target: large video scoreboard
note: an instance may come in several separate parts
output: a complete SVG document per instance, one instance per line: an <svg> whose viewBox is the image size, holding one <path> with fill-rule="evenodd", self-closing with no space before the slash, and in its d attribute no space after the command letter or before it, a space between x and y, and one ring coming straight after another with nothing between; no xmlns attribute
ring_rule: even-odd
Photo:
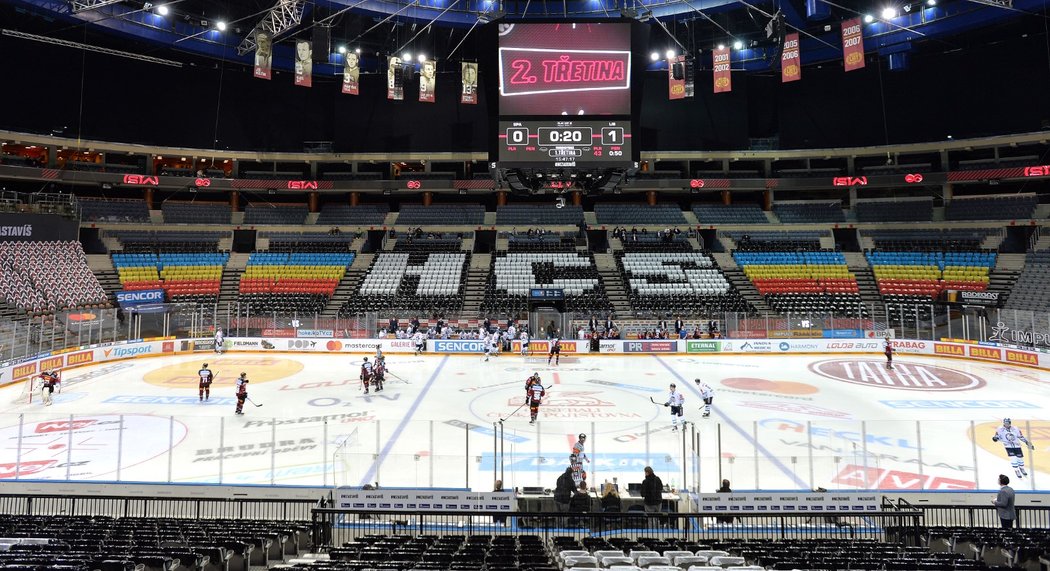
<svg viewBox="0 0 1050 571"><path fill-rule="evenodd" d="M632 71L631 24L624 22L500 23L498 52L499 74L499 117L495 159L502 167L617 168L629 167L633 163L631 111L631 75Z"/></svg>

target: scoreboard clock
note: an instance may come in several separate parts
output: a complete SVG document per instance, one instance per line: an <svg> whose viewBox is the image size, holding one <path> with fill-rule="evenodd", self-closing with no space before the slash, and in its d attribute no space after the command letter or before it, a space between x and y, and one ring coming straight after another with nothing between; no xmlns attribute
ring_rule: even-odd
<svg viewBox="0 0 1050 571"><path fill-rule="evenodd" d="M589 167L629 167L632 163L631 136L630 121L575 120L526 120L522 121L499 121L498 160L502 166L516 167L568 167L572 168Z"/></svg>

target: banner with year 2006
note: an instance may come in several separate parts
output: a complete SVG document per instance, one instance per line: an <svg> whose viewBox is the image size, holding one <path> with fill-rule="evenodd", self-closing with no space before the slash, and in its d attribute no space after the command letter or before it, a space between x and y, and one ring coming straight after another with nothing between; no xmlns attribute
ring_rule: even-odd
<svg viewBox="0 0 1050 571"><path fill-rule="evenodd" d="M863 37L863 29L860 17L841 22L842 39L844 63L844 67L847 72L866 67L865 63Z"/></svg>

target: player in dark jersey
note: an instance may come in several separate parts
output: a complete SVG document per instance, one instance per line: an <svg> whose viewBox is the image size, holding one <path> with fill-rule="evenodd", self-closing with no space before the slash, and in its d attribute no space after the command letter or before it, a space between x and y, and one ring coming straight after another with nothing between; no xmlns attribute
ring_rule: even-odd
<svg viewBox="0 0 1050 571"><path fill-rule="evenodd" d="M385 363L385 359L377 359L373 367L372 384L376 392L379 392L383 390L383 384L385 380L385 374L386 370Z"/></svg>
<svg viewBox="0 0 1050 571"><path fill-rule="evenodd" d="M538 411L545 393L545 390L541 383L537 381L530 384L527 390L526 401L530 408L530 424L535 424L538 416Z"/></svg>
<svg viewBox="0 0 1050 571"><path fill-rule="evenodd" d="M246 375L246 373L242 372L236 381L236 396L237 400L235 414L239 415L243 415L243 409L244 403L248 396L247 388L249 381Z"/></svg>
<svg viewBox="0 0 1050 571"><path fill-rule="evenodd" d="M368 357L365 357L361 366L360 376L365 394L369 394L369 388L372 378L374 369L373 364L369 362Z"/></svg>
<svg viewBox="0 0 1050 571"><path fill-rule="evenodd" d="M198 372L199 380L199 399L202 403L205 399L210 399L210 386L215 378L213 372L208 368L208 364L204 363Z"/></svg>
<svg viewBox="0 0 1050 571"><path fill-rule="evenodd" d="M894 349L893 348L891 339L889 335L886 335L884 342L884 352L887 360L886 365L886 370L893 370L893 366L892 362Z"/></svg>

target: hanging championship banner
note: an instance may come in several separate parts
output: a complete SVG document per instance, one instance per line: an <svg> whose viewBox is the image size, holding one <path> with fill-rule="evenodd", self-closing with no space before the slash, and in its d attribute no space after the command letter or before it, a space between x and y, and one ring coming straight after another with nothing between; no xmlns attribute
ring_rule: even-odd
<svg viewBox="0 0 1050 571"><path fill-rule="evenodd" d="M431 103L435 102L436 77L436 60L430 59L426 59L421 62L421 66L419 86L419 101Z"/></svg>
<svg viewBox="0 0 1050 571"><path fill-rule="evenodd" d="M268 32L258 30L255 35L256 45L257 43L254 60L254 77L267 80L271 79L272 55L272 39Z"/></svg>
<svg viewBox="0 0 1050 571"><path fill-rule="evenodd" d="M359 79L360 73L359 64L360 56L354 51L348 51L345 56L343 74L342 89L342 93L346 94L355 95L359 95Z"/></svg>
<svg viewBox="0 0 1050 571"><path fill-rule="evenodd" d="M461 62L461 104L477 104L478 100L477 91L478 69L478 64L473 62Z"/></svg>
<svg viewBox="0 0 1050 571"><path fill-rule="evenodd" d="M714 93L730 92L732 88L731 81L731 76L730 49L726 48L713 50L713 59Z"/></svg>
<svg viewBox="0 0 1050 571"><path fill-rule="evenodd" d="M845 71L851 71L865 67L865 63L863 37L863 31L860 17L849 20L846 20L841 23L842 41L844 56L844 63Z"/></svg>
<svg viewBox="0 0 1050 571"><path fill-rule="evenodd" d="M312 46L309 40L300 39L296 41L296 45L294 69L294 84L298 86L312 87Z"/></svg>
<svg viewBox="0 0 1050 571"><path fill-rule="evenodd" d="M404 90L402 70L402 60L395 56L388 56L388 91L387 95L388 99L402 101L404 96Z"/></svg>
<svg viewBox="0 0 1050 571"><path fill-rule="evenodd" d="M686 95L686 82L684 69L685 65L685 55L680 55L667 60L668 68L669 100L685 99Z"/></svg>
<svg viewBox="0 0 1050 571"><path fill-rule="evenodd" d="M799 33L791 33L785 35L782 53L782 83L796 81L801 79L801 67L799 37Z"/></svg>

